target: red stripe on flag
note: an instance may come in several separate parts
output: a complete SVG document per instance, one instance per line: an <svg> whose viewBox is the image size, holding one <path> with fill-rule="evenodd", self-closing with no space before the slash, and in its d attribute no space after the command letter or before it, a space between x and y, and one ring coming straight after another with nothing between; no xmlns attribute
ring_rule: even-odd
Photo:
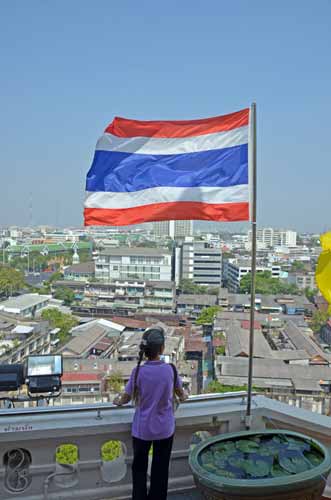
<svg viewBox="0 0 331 500"><path fill-rule="evenodd" d="M119 209L84 208L84 220L85 226L101 225L102 226L118 226L136 224L147 222L169 220L198 220L229 221L245 221L249 220L249 202L238 203L210 204L198 202L170 202L168 203L158 203L131 208Z"/></svg>
<svg viewBox="0 0 331 500"><path fill-rule="evenodd" d="M227 131L248 125L249 121L249 108L227 115L197 120L171 121L145 121L133 120L119 117L115 117L113 121L105 130L106 133L110 133L122 138L137 137L181 138L186 137L191 137L208 134Z"/></svg>

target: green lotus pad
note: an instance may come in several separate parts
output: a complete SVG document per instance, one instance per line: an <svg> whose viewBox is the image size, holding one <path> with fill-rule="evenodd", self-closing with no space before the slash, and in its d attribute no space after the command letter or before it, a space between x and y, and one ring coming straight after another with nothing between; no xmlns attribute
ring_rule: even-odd
<svg viewBox="0 0 331 500"><path fill-rule="evenodd" d="M224 478L251 479L273 478L303 473L323 463L324 457L314 444L307 440L282 434L278 435L274 434L256 435L242 439L231 439L212 444L200 452L198 459L201 466L207 472Z"/></svg>

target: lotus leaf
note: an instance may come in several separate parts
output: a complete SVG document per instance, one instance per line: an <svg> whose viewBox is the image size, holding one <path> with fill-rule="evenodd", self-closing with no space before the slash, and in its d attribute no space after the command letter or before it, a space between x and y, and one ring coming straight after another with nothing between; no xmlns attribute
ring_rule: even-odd
<svg viewBox="0 0 331 500"><path fill-rule="evenodd" d="M260 451L259 449L257 453L252 453L249 455L249 459L254 460L262 460L266 462L271 466L273 465L274 460L274 456L272 455L261 455Z"/></svg>
<svg viewBox="0 0 331 500"><path fill-rule="evenodd" d="M233 456L235 457L230 457L228 460L228 462L231 466L236 467L240 469L244 469L244 466L246 461L243 457L239 456Z"/></svg>
<svg viewBox="0 0 331 500"><path fill-rule="evenodd" d="M215 452L226 453L231 453L235 451L236 447L235 443L231 441L227 441L229 442L222 442L214 444L211 448L211 451Z"/></svg>
<svg viewBox="0 0 331 500"><path fill-rule="evenodd" d="M279 451L279 447L275 446L272 444L268 446L264 445L261 445L258 450L258 454L261 456L266 457L275 457L277 456Z"/></svg>
<svg viewBox="0 0 331 500"><path fill-rule="evenodd" d="M308 462L301 453L297 452L292 452L296 454L281 454L279 457L279 463L282 468L289 472L293 474L304 472L310 469L310 466Z"/></svg>
<svg viewBox="0 0 331 500"><path fill-rule="evenodd" d="M257 442L255 443L260 443L262 438L264 437L260 435L255 435L257 436L253 436L249 439L252 441Z"/></svg>
<svg viewBox="0 0 331 500"><path fill-rule="evenodd" d="M303 451L309 451L310 449L310 445L306 442L302 440L295 439L291 437L288 437L287 440L288 446L286 447L290 450Z"/></svg>
<svg viewBox="0 0 331 500"><path fill-rule="evenodd" d="M263 460L257 460L247 459L243 465L245 471L249 476L257 478L268 476L270 474L271 466L267 461Z"/></svg>
<svg viewBox="0 0 331 500"><path fill-rule="evenodd" d="M237 477L235 473L231 471L223 469L218 469L217 472L218 475L229 478L235 478Z"/></svg>
<svg viewBox="0 0 331 500"><path fill-rule="evenodd" d="M271 472L272 477L279 477L289 475L291 474L289 473L278 465L276 464L272 467Z"/></svg>
<svg viewBox="0 0 331 500"><path fill-rule="evenodd" d="M212 453L208 451L205 452L200 455L200 460L203 465L208 463L212 463L214 458Z"/></svg>
<svg viewBox="0 0 331 500"><path fill-rule="evenodd" d="M216 467L214 463L205 463L207 464L203 464L203 468L209 472L214 473L218 473L219 470L221 470L217 467Z"/></svg>
<svg viewBox="0 0 331 500"><path fill-rule="evenodd" d="M317 466L321 464L323 460L323 457L315 452L311 451L312 452L305 452L304 455L309 461L313 466Z"/></svg>
<svg viewBox="0 0 331 500"><path fill-rule="evenodd" d="M270 435L257 435L236 441L232 440L219 442L212 445L205 451L201 454L200 462L205 470L211 473L228 478L247 479L254 479L270 477L278 477L301 473L319 465L323 460L323 456L318 449L313 448L308 440L303 440L291 436L287 436L268 434Z"/></svg>
<svg viewBox="0 0 331 500"><path fill-rule="evenodd" d="M241 440L236 443L236 445L237 449L245 453L252 453L256 452L259 448L259 444L253 441L249 440Z"/></svg>

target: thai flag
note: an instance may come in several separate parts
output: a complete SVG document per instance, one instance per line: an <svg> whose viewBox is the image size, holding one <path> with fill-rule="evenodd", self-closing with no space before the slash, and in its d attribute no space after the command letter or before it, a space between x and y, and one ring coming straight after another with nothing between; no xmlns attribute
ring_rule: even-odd
<svg viewBox="0 0 331 500"><path fill-rule="evenodd" d="M249 219L249 179L248 160L249 108L228 115L191 121L139 121L116 117L106 129L104 134L98 141L92 165L87 175L86 189L87 193L84 213L85 225L125 225L164 220L187 220L242 221Z"/></svg>

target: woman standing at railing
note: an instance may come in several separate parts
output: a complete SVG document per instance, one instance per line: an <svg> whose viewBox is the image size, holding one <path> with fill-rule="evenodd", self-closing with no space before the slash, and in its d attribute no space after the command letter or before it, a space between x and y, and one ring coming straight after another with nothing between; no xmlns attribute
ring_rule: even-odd
<svg viewBox="0 0 331 500"><path fill-rule="evenodd" d="M133 400L136 407L132 428L133 444L133 462L132 466L133 488L132 500L165 500L167 496L169 465L175 429L175 420L174 411L177 396L181 401L186 400L186 395L182 387L182 382L174 365L166 364L161 358L164 351L165 341L164 330L160 327L152 327L144 332L140 348L138 364L132 373L124 393L114 399L114 404L120 406L126 404ZM153 444L153 450L150 489L147 495L147 473L149 452ZM141 365L144 358L148 359Z"/></svg>

